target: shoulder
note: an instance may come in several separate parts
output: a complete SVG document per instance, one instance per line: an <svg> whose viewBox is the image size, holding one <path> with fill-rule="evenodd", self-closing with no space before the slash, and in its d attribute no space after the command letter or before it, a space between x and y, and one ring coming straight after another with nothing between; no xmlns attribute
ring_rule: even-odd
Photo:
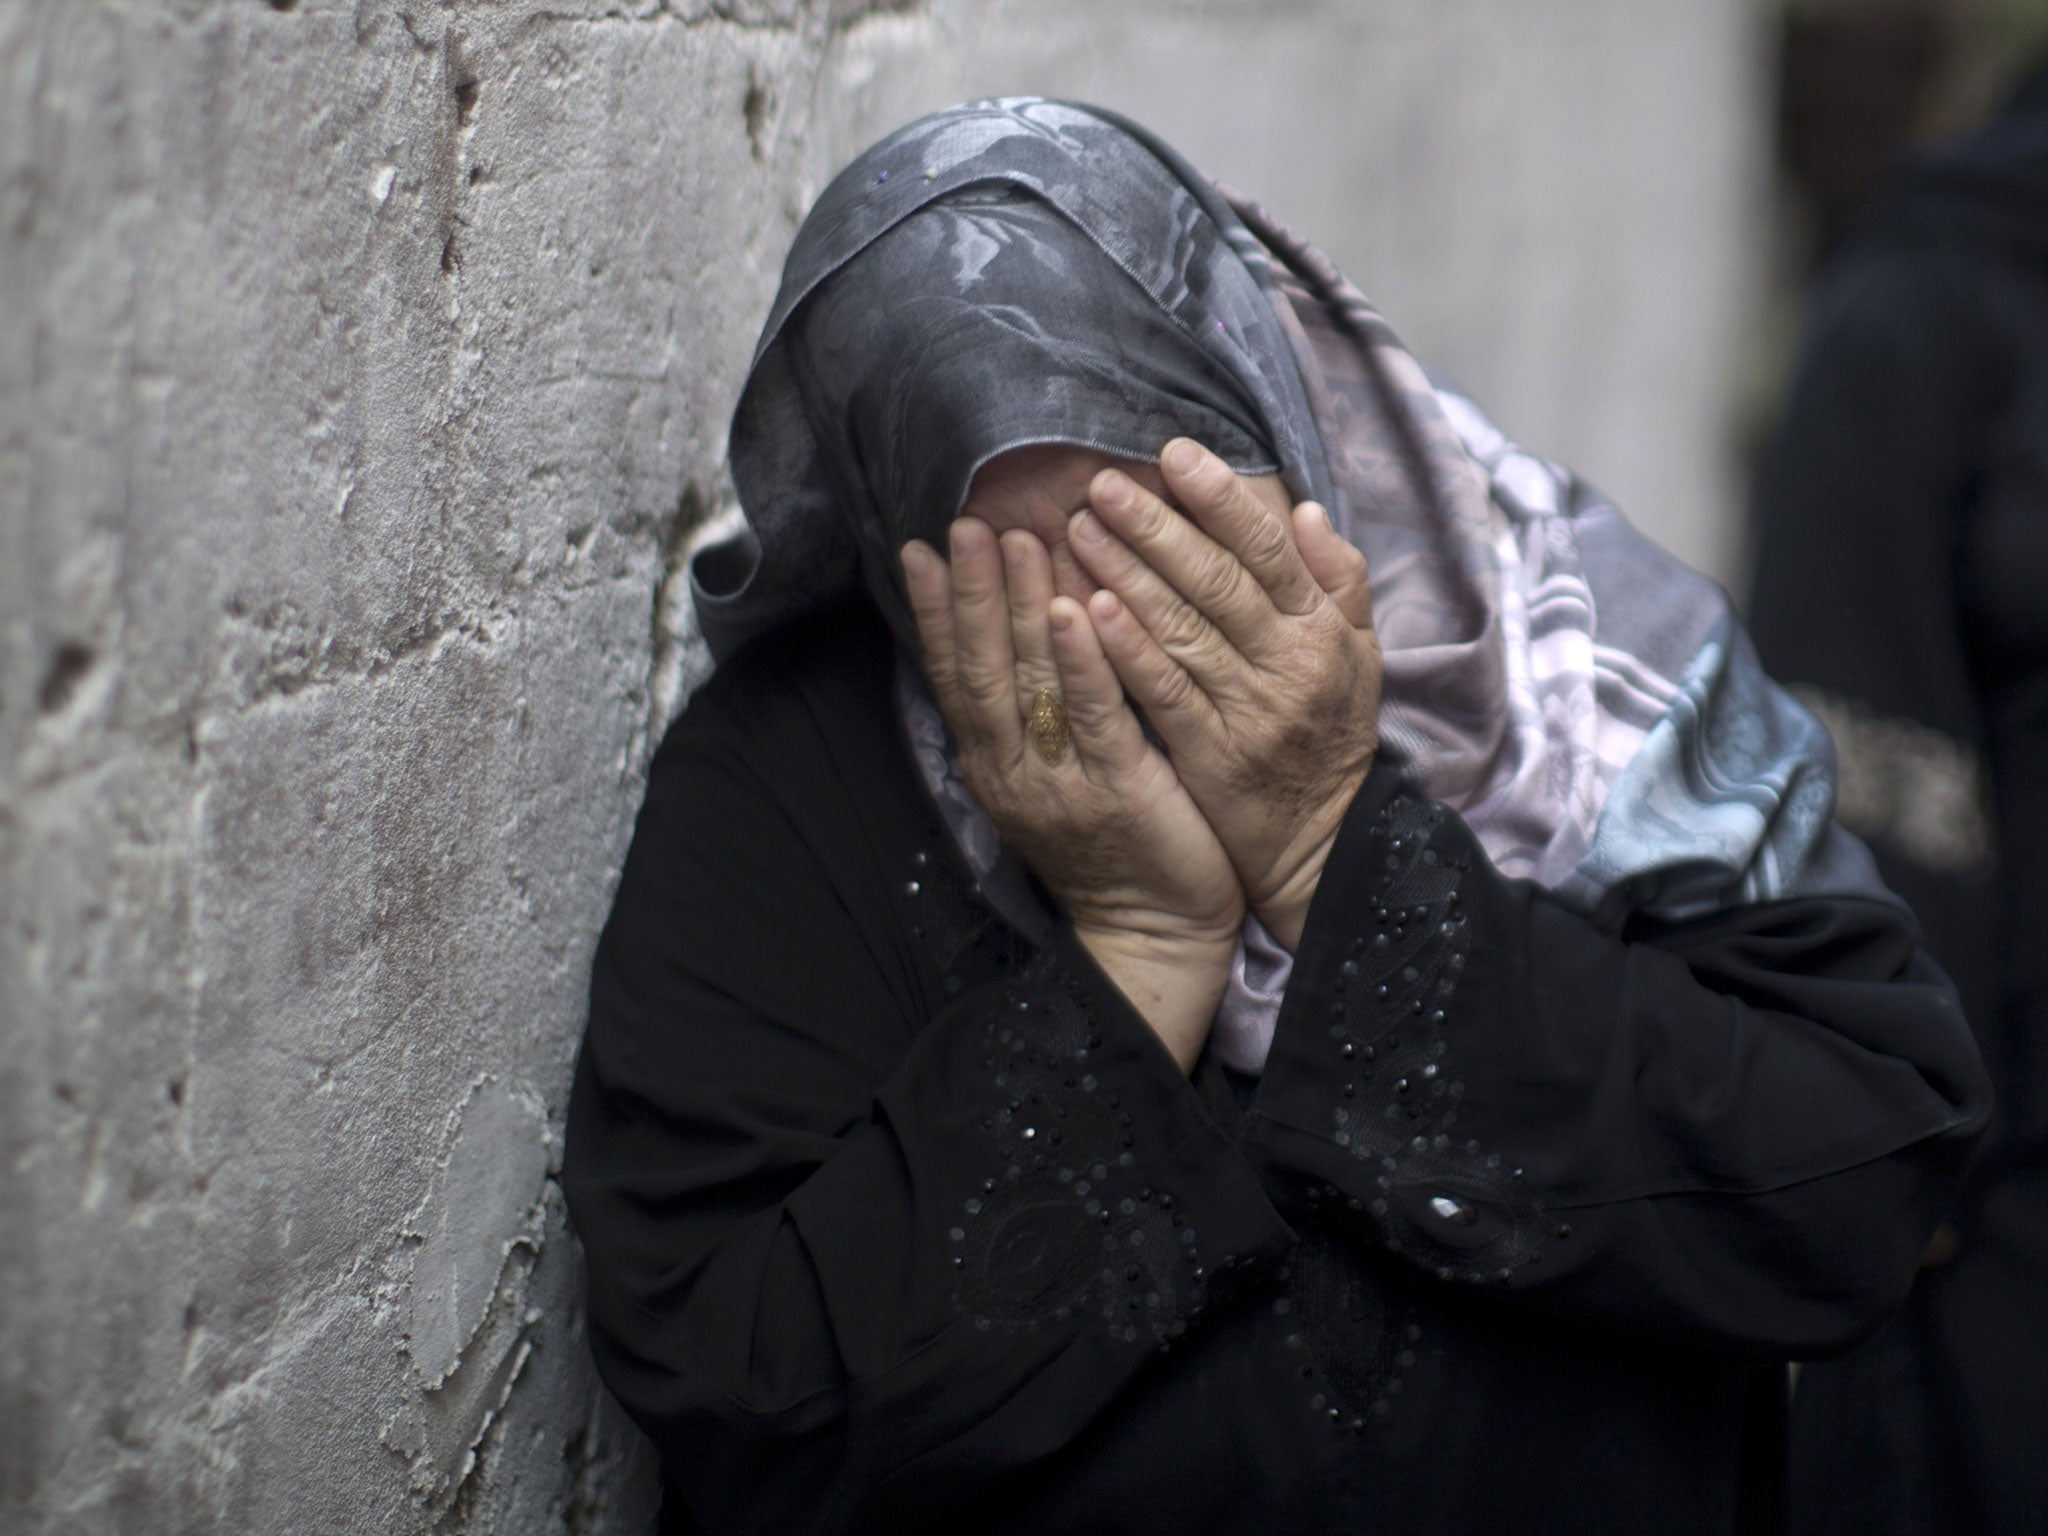
<svg viewBox="0 0 2048 1536"><path fill-rule="evenodd" d="M747 765L771 779L792 768L816 770L818 755L894 739L893 639L879 616L863 605L839 608L783 626L745 646L714 672L667 731L650 769L650 794L706 758Z"/></svg>
<svg viewBox="0 0 2048 1536"><path fill-rule="evenodd" d="M652 763L629 857L627 875L666 883L708 876L723 884L738 870L774 867L789 877L803 868L866 901L873 880L934 838L937 813L924 795L899 716L896 695L896 641L873 609L848 607L797 621L751 642L719 668L669 729Z"/></svg>
<svg viewBox="0 0 2048 1536"><path fill-rule="evenodd" d="M814 983L830 977L841 999L886 997L877 1017L898 1018L918 995L916 978L905 976L902 889L915 853L943 835L917 780L895 707L894 640L878 615L847 611L801 621L751 643L721 666L670 728L654 758L593 975L593 1020L657 997L678 1008L716 1011L743 997L758 1016L795 1018L817 1005Z"/></svg>

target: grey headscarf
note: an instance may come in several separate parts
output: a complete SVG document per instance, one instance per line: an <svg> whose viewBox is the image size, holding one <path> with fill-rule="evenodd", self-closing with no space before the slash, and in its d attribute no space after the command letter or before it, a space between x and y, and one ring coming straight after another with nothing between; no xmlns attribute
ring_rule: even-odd
<svg viewBox="0 0 2048 1536"><path fill-rule="evenodd" d="M938 534L958 510L975 468L1007 447L1062 441L1149 461L1172 435L1192 435L1244 473L1280 471L1297 498L1329 501L1323 449L1272 296L1230 240L1251 241L1219 195L1160 144L1112 116L1058 102L981 103L924 119L880 142L833 181L800 231L733 422L730 461L750 527L741 538L700 555L692 571L699 620L716 657L788 617L866 588L901 636L911 632L894 570L903 539Z"/></svg>
<svg viewBox="0 0 2048 1536"><path fill-rule="evenodd" d="M734 422L731 463L750 526L692 568L699 617L715 657L792 616L856 594L862 585L907 634L893 571L896 542L944 526L977 463L1014 441L1095 441L1148 459L1172 434L1206 435L1242 468L1270 451L1295 499L1315 499L1369 559L1385 670L1380 739L1424 793L1460 812L1503 873L1536 881L1569 906L1615 928L1636 911L1675 921L1794 894L1889 898L1866 851L1833 823L1833 748L1815 719L1764 675L1722 591L1638 535L1597 490L1504 437L1470 400L1432 381L1364 297L1325 258L1248 204L1231 204L1157 139L1110 113L1036 98L971 103L921 120L884 139L831 183L799 233ZM1237 1065L1261 1062L1284 962L1219 1043ZM873 317L861 298L898 279L932 309ZM919 754L929 781L946 776L942 734ZM1013 361L976 373L973 337ZM836 290L834 276L873 257L881 264Z"/></svg>
<svg viewBox="0 0 2048 1536"><path fill-rule="evenodd" d="M1244 474L1278 469L1254 400L1063 214L1013 187L966 188L916 211L820 286L789 323L784 339L823 467L836 489L843 525L855 531L870 590L895 622L908 623L895 608L894 552L912 536L940 544L979 467L1006 449L1034 443L1067 443L1146 461L1177 433L1199 439ZM754 484L778 461L742 436L734 458Z"/></svg>

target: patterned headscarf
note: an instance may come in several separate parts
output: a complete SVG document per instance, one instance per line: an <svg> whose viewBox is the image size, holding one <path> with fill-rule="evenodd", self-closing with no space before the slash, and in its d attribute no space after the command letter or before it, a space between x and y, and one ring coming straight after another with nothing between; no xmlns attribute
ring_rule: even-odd
<svg viewBox="0 0 2048 1536"><path fill-rule="evenodd" d="M1322 447L1270 295L1229 239L1249 240L1215 189L1106 116L1056 102L980 103L929 117L881 141L833 181L799 231L735 416L730 461L750 528L737 542L705 552L693 570L700 621L716 657L758 632L864 584L901 636L911 633L894 566L902 537L938 532L958 509L974 468L1006 446L1061 440L1149 460L1176 432L1200 437L1241 471L1281 468L1297 498L1330 501Z"/></svg>
<svg viewBox="0 0 2048 1536"><path fill-rule="evenodd" d="M784 341L822 467L834 484L842 524L860 535L860 557L886 613L895 595L895 550L914 536L939 545L981 465L1011 447L1058 442L1148 461L1175 434L1194 436L1242 473L1270 473L1279 468L1256 403L1222 362L1213 359L1061 213L1014 187L967 188L904 219L818 287L788 322ZM742 437L734 456L749 484L783 464L773 445ZM906 642L913 636L906 612L890 614Z"/></svg>
<svg viewBox="0 0 2048 1536"><path fill-rule="evenodd" d="M974 102L911 123L867 151L829 186L799 232L734 421L731 459L749 528L699 557L692 576L701 624L716 656L783 620L866 588L904 634L894 550L911 531L929 536L957 511L975 465L1023 441L1098 441L1147 459L1174 433L1204 436L1242 468L1271 451L1293 496L1325 504L1338 531L1367 554L1385 666L1380 739L1424 793L1462 813L1501 872L1538 881L1570 906L1613 927L1638 910L1674 921L1773 897L1855 893L1889 900L1864 849L1833 824L1833 748L1815 720L1763 675L1723 592L1640 536L1590 485L1506 440L1468 399L1432 382L1370 305L1322 256L1247 204L1233 204L1146 131L1099 109L1031 98ZM960 311L988 307L981 331L1050 339L1031 373L974 369L956 346ZM934 392L899 378L931 358L952 391L945 421L905 421L893 412ZM1102 375L1101 352L1077 362L1067 343L1091 333L1130 367L1128 387L1068 388ZM873 320L894 284L923 295L928 328L913 306ZM1076 315L1120 317L1098 333Z"/></svg>

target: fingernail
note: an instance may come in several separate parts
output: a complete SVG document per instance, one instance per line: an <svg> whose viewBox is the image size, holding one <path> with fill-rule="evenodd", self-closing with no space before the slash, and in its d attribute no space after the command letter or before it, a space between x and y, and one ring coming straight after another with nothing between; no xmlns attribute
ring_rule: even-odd
<svg viewBox="0 0 2048 1536"><path fill-rule="evenodd" d="M1133 488L1128 478L1113 470L1104 470L1094 483L1094 494L1098 500L1110 506L1120 508L1130 505Z"/></svg>
<svg viewBox="0 0 2048 1536"><path fill-rule="evenodd" d="M1084 510L1075 514L1070 520L1070 538L1083 543L1100 543L1104 537L1104 530L1098 519L1089 512Z"/></svg>
<svg viewBox="0 0 2048 1536"><path fill-rule="evenodd" d="M1315 514L1326 531L1334 531L1329 515L1325 507L1318 503L1310 503L1314 506Z"/></svg>
<svg viewBox="0 0 2048 1536"><path fill-rule="evenodd" d="M1049 624L1055 632L1063 634L1067 632L1073 627L1074 619L1073 613L1065 607L1055 604L1049 611Z"/></svg>
<svg viewBox="0 0 2048 1536"><path fill-rule="evenodd" d="M1200 463L1201 453L1196 444L1187 439L1178 439L1169 444L1164 454L1163 462L1169 470L1184 473L1190 472Z"/></svg>
<svg viewBox="0 0 2048 1536"><path fill-rule="evenodd" d="M904 545L900 552L900 559L907 578L916 579L930 572L937 555L921 541L912 541Z"/></svg>

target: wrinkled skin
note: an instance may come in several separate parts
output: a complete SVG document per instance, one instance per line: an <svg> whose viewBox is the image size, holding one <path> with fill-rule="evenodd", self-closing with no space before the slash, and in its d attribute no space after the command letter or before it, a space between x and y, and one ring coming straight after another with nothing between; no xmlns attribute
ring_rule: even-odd
<svg viewBox="0 0 2048 1536"><path fill-rule="evenodd" d="M1312 503L1291 510L1278 477L1241 477L1195 444L1176 439L1153 466L1060 446L1019 449L985 465L948 537L948 559L918 540L903 549L904 576L936 698L952 730L968 789L1067 911L1079 938L1188 1071L1205 1041L1247 905L1292 948L1344 812L1373 761L1381 671L1365 562ZM1024 720L1041 687L1059 692L1071 721L1071 751L1049 765L1031 747ZM1166 750L1147 739L1138 708Z"/></svg>

